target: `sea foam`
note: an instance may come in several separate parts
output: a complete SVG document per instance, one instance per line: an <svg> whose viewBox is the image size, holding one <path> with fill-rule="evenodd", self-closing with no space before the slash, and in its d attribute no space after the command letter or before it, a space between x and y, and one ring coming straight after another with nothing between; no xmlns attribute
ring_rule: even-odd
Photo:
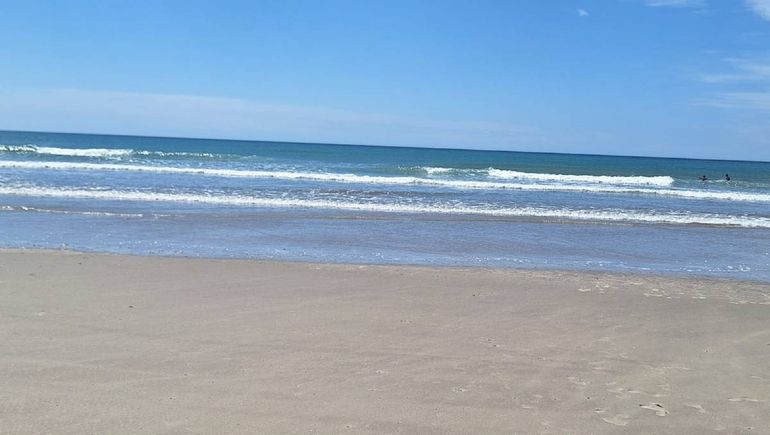
<svg viewBox="0 0 770 435"><path fill-rule="evenodd" d="M216 154L208 153L178 152L152 151L128 149L100 148L72 148L48 147L29 144L25 145L0 145L0 153L11 153L77 157L104 158L118 158L134 156L161 157L206 157L211 158Z"/></svg>
<svg viewBox="0 0 770 435"><path fill-rule="evenodd" d="M11 187L0 187L0 195L6 195L128 201L155 201L261 207L277 207L304 208L389 213L429 213L455 215L474 215L504 217L536 218L579 221L673 224L690 224L755 228L770 228L770 218L754 216L741 216L718 214L690 213L662 213L617 209L580 209L558 208L520 207L499 208L476 206L466 206L454 203L446 204L396 204L368 203L332 200L315 200L284 198L264 198L252 196L148 192L111 190L68 189L30 186L15 186Z"/></svg>
<svg viewBox="0 0 770 435"><path fill-rule="evenodd" d="M478 170L428 166L419 168L430 176L439 175L464 174L475 175L484 173L489 177L495 179L520 180L526 181L599 184L656 186L663 187L673 185L674 179L669 176L624 176L584 175L533 173L491 168ZM25 145L0 145L0 152L11 153L22 153L44 155L101 158L118 158L134 156L155 157L201 157L212 158L217 156L211 153L170 152L124 149L90 148L71 148L49 147L27 144Z"/></svg>
<svg viewBox="0 0 770 435"><path fill-rule="evenodd" d="M0 145L0 152L13 153L19 153L42 154L61 156L88 157L99 157L106 158L130 156L134 151L131 149L117 149L95 148L70 148L48 147L32 145Z"/></svg>
<svg viewBox="0 0 770 435"><path fill-rule="evenodd" d="M669 186L675 181L671 176L622 176L588 175L555 174L541 173L533 173L489 168L488 173L490 177L502 179L512 179L542 181L554 181L570 183L620 184L625 185L632 185Z"/></svg>
<svg viewBox="0 0 770 435"><path fill-rule="evenodd" d="M390 185L421 185L443 188L466 189L577 192L608 194L631 194L668 196L696 200L738 201L749 202L770 202L770 194L743 192L679 189L636 186L624 186L593 184L578 184L564 183L556 179L550 182L530 183L521 183L475 180L458 180L414 177L410 176L376 176L322 172L248 170L138 165L126 164L25 161L0 161L0 169L82 170L87 171L122 171L167 174L180 174L223 177L276 179L289 180L303 180L340 183Z"/></svg>
<svg viewBox="0 0 770 435"><path fill-rule="evenodd" d="M431 176L437 175L454 174L460 174L473 175L484 174L493 179L518 180L540 182L551 182L597 184L654 186L665 187L674 184L674 179L669 176L619 176L597 175L582 175L538 173L525 172L493 168L479 169L465 169L441 167L421 167L421 169Z"/></svg>

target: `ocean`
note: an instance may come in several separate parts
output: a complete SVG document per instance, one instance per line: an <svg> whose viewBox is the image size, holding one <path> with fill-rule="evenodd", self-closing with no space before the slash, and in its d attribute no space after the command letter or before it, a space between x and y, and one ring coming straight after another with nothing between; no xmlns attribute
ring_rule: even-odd
<svg viewBox="0 0 770 435"><path fill-rule="evenodd" d="M131 254L374 264L401 264L593 270L726 277L770 282L770 162L752 162L369 146L22 132L0 132L0 247L64 249Z"/></svg>

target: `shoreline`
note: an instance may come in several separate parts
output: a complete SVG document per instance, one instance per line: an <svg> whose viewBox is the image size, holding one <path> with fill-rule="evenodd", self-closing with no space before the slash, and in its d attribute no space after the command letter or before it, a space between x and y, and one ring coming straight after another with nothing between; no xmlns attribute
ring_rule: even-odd
<svg viewBox="0 0 770 435"><path fill-rule="evenodd" d="M148 258L178 259L244 262L250 262L262 264L289 264L323 266L350 266L383 267L427 269L507 271L529 272L534 273L551 272L561 274L607 275L619 278L662 279L693 281L719 282L752 285L765 285L770 286L770 281L738 277L732 277L721 275L701 275L690 272L668 272L635 270L626 272L614 270L590 269L571 269L565 268L504 266L471 265L396 263L338 262L321 262L310 260L274 259L242 257L228 257L133 253L123 253L103 251L94 251L73 249L68 247L60 249L50 248L14 248L0 247L0 254L7 253L39 253L62 254L78 254Z"/></svg>
<svg viewBox="0 0 770 435"><path fill-rule="evenodd" d="M309 263L85 253L70 251L0 249L0 341L5 349L0 358L0 419L9 433L213 433L553 433L726 433L749 432L770 425L770 380L766 372L770 335L770 285L716 278L686 278L571 271Z"/></svg>

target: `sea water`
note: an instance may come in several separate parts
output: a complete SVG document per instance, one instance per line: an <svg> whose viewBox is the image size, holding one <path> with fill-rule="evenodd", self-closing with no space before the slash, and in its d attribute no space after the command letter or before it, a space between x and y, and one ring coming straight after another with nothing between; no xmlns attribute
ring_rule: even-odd
<svg viewBox="0 0 770 435"><path fill-rule="evenodd" d="M300 261L604 270L726 277L770 281L770 163L752 162L368 146L46 133L0 132L0 247L27 248L65 248L88 251L158 255L247 258Z"/></svg>

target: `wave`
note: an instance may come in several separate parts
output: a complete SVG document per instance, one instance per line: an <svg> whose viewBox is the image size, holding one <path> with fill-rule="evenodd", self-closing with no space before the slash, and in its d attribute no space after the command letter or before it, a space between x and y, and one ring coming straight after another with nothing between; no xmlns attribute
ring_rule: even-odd
<svg viewBox="0 0 770 435"><path fill-rule="evenodd" d="M149 216L154 217L164 217L169 215L164 215L140 213L125 213L96 211L82 211L68 210L50 209L25 206L16 206L0 205L0 211L7 212L29 212L55 214L70 214L75 215L98 216L118 217L129 218L145 218Z"/></svg>
<svg viewBox="0 0 770 435"><path fill-rule="evenodd" d="M476 175L486 175L492 178L499 179L572 183L658 186L663 187L673 185L674 179L669 176L608 176L532 173L492 168L484 169L468 169L426 166L416 168L430 176L459 174ZM11 153L79 157L103 158L111 159L135 156L150 157L183 157L214 158L219 154L205 153L153 151L128 149L88 148L71 148L49 147L28 144L24 145L0 145L0 153Z"/></svg>
<svg viewBox="0 0 770 435"><path fill-rule="evenodd" d="M108 164L64 162L17 161L0 161L0 169L26 169L124 171L147 173L201 175L206 176L267 179L300 180L360 184L395 185L420 185L467 190L510 190L533 191L577 192L594 193L658 195L697 200L739 201L746 202L770 202L770 194L738 192L630 187L603 185L584 185L553 183L545 184L498 182L475 180L453 180L415 177L409 176L373 176L352 174L308 172L250 170L154 166L122 164Z"/></svg>
<svg viewBox="0 0 770 435"><path fill-rule="evenodd" d="M127 191L71 189L17 186L19 187L0 187L0 195L48 197L103 200L196 203L219 205L283 208L305 208L367 212L398 213L426 213L456 215L475 215L501 217L537 218L578 221L640 223L661 224L689 224L757 228L770 228L770 218L713 214L669 213L661 213L625 210L570 209L566 208L554 209L531 207L497 208L451 204L400 204L366 203L330 200L316 200L238 196Z"/></svg>
<svg viewBox="0 0 770 435"><path fill-rule="evenodd" d="M440 175L460 173L464 173L475 172L475 170L463 169L452 168L438 167L419 167L415 169L421 170L431 176L436 175Z"/></svg>
<svg viewBox="0 0 770 435"><path fill-rule="evenodd" d="M539 173L531 173L491 168L487 170L490 177L504 179L515 179L539 181L555 181L571 183L613 184L631 185L670 186L675 180L669 176L608 176L586 175L555 174Z"/></svg>
<svg viewBox="0 0 770 435"><path fill-rule="evenodd" d="M13 153L44 154L62 156L91 157L105 157L107 158L129 156L135 151L129 149L82 148L69 148L47 147L32 145L1 145L0 152Z"/></svg>
<svg viewBox="0 0 770 435"><path fill-rule="evenodd" d="M117 158L135 156L174 157L204 157L213 158L216 154L206 153L171 152L124 149L90 148L69 148L47 147L28 144L26 145L0 145L0 153L12 153L63 156L78 157L109 158Z"/></svg>
<svg viewBox="0 0 770 435"><path fill-rule="evenodd" d="M203 153L183 152L173 152L153 151L149 151L142 150L138 151L133 151L132 155L146 156L161 157L176 157L209 158L213 158L219 156L224 156L224 154Z"/></svg>
<svg viewBox="0 0 770 435"><path fill-rule="evenodd" d="M492 178L499 179L518 180L522 180L542 182L551 182L597 184L628 185L657 186L664 187L674 184L674 179L669 176L610 176L534 173L492 168L482 169L466 169L439 167L419 167L430 176L460 173L475 175L482 173Z"/></svg>

